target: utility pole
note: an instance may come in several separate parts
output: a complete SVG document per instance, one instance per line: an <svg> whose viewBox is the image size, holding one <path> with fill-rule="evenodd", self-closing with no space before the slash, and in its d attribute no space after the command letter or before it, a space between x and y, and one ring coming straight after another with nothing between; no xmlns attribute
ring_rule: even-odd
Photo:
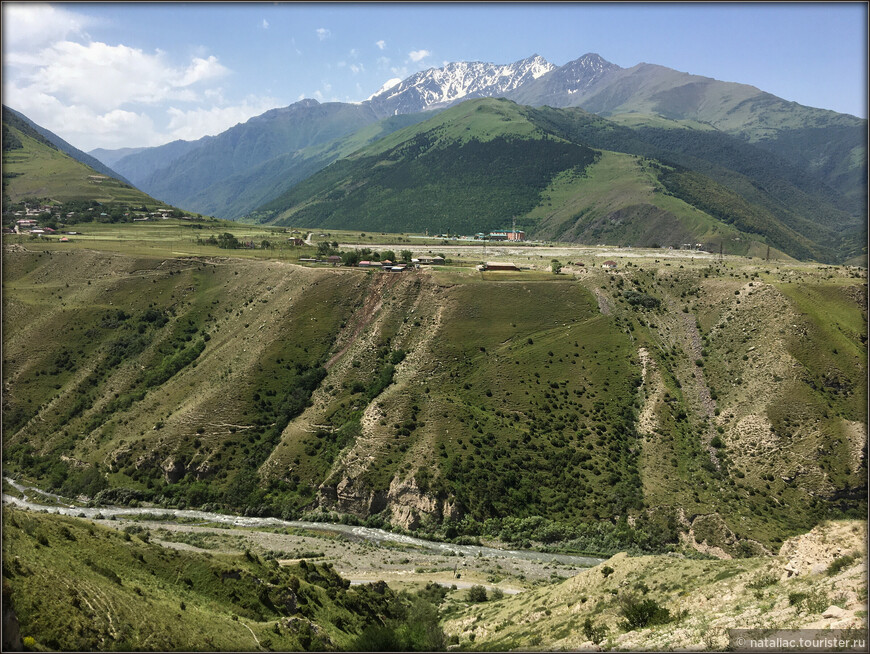
<svg viewBox="0 0 870 654"><path fill-rule="evenodd" d="M767 245L766 260L767 261L769 261L770 257L770 247L771 246Z"/></svg>

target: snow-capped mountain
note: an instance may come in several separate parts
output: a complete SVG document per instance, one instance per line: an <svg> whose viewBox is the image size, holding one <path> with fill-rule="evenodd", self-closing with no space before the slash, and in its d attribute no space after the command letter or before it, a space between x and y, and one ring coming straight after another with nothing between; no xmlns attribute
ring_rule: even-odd
<svg viewBox="0 0 870 654"><path fill-rule="evenodd" d="M528 58L506 65L478 62L460 62L450 63L441 68L434 68L419 72L396 84L391 80L388 87L372 96L368 101L373 110L380 116L413 113L445 107L455 102L478 97L499 97L556 69L553 65L537 54Z"/></svg>
<svg viewBox="0 0 870 654"><path fill-rule="evenodd" d="M618 65L610 63L597 54L589 53L577 59L569 62L541 77L531 81L505 96L522 104L537 106L546 104L552 106L570 106L575 104L574 99L582 97L601 81L613 73L622 70Z"/></svg>

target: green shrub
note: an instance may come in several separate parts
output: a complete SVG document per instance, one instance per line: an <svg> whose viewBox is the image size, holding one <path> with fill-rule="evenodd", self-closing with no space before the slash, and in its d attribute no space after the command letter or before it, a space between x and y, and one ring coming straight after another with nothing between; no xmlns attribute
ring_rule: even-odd
<svg viewBox="0 0 870 654"><path fill-rule="evenodd" d="M831 576L835 575L845 568L849 567L851 565L858 559L858 555L856 553L853 553L836 558L826 569L826 575Z"/></svg>
<svg viewBox="0 0 870 654"><path fill-rule="evenodd" d="M778 580L774 574L768 573L757 577L752 581L747 584L747 588L756 589L761 589L775 584Z"/></svg>
<svg viewBox="0 0 870 654"><path fill-rule="evenodd" d="M590 641L596 645L600 644L603 641L607 634L608 629L606 625L596 625L590 617L587 617L584 622L583 627L584 636Z"/></svg>
<svg viewBox="0 0 870 654"><path fill-rule="evenodd" d="M625 620L622 624L623 630L630 631L656 625L666 624L672 620L669 610L661 606L654 600L649 598L642 600L633 593L624 593L618 600L621 612Z"/></svg>
<svg viewBox="0 0 870 654"><path fill-rule="evenodd" d="M468 589L467 594L467 601L474 602L484 602L488 600L486 588L481 585L475 585Z"/></svg>

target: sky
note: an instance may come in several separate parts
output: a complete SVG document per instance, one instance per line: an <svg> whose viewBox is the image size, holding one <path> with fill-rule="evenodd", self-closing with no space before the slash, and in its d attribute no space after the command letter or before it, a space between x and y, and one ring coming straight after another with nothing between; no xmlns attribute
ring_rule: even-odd
<svg viewBox="0 0 870 654"><path fill-rule="evenodd" d="M651 62L693 74L750 85L797 103L867 117L867 3L407 3L2 3L2 101L80 149L156 146L177 139L191 140L219 133L260 113L310 97L319 101L360 102L372 95L387 81L455 61L478 61L505 64L538 54L557 67L592 52L624 68Z"/></svg>

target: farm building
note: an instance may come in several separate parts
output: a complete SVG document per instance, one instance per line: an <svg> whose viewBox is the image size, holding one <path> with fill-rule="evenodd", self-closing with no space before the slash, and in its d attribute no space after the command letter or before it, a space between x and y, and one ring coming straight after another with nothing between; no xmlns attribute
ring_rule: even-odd
<svg viewBox="0 0 870 654"><path fill-rule="evenodd" d="M606 261L602 264L602 268L609 269L616 269L617 267L617 263L613 261Z"/></svg>
<svg viewBox="0 0 870 654"><path fill-rule="evenodd" d="M520 269L514 264L510 262L487 262L480 268L483 270L493 270L512 271L516 271Z"/></svg>

